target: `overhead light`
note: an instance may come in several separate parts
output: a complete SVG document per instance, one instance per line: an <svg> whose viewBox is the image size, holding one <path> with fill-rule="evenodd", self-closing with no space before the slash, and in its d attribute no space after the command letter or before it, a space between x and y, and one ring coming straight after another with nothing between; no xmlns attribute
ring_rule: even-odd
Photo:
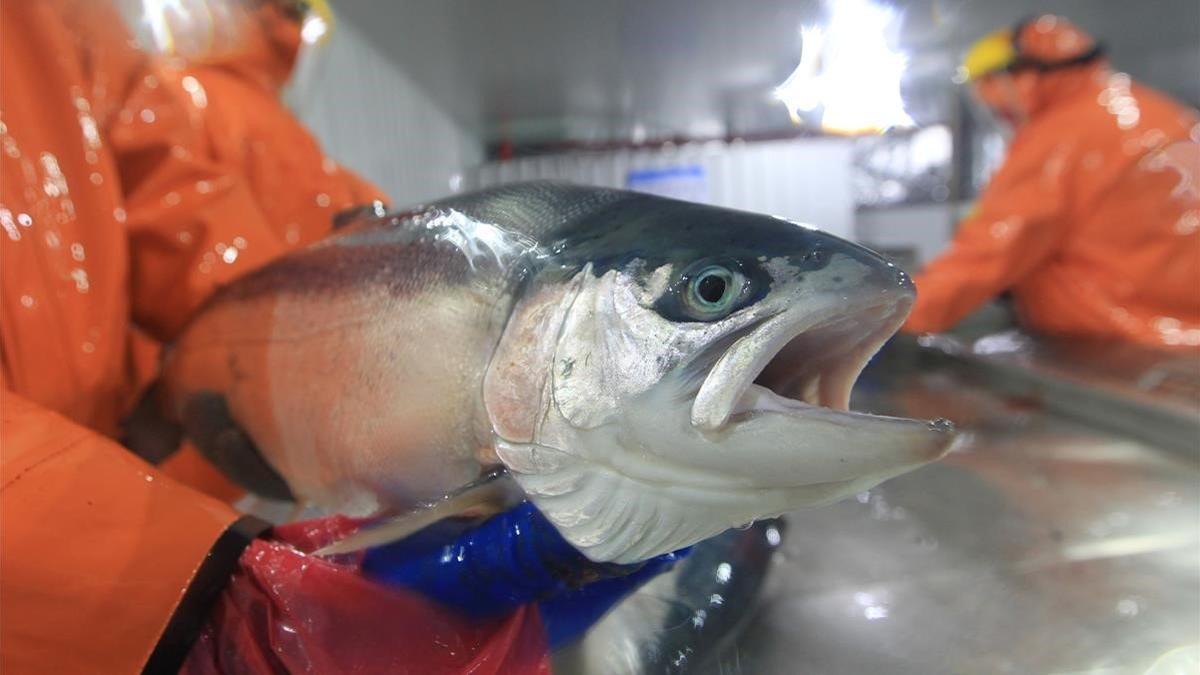
<svg viewBox="0 0 1200 675"><path fill-rule="evenodd" d="M327 35L329 31L328 23L323 17L314 14L306 17L302 25L301 32L302 41L307 44L315 44Z"/></svg>
<svg viewBox="0 0 1200 675"><path fill-rule="evenodd" d="M886 34L898 16L894 9L865 0L827 0L829 19L825 26L803 26L801 30L802 46L801 61L793 72L773 93L784 104L795 123L803 122L805 115L821 108L820 127L829 132L846 134L879 133L895 127L911 127L915 123L905 110L899 87L908 61L905 53L888 48Z"/></svg>
<svg viewBox="0 0 1200 675"><path fill-rule="evenodd" d="M783 102L795 123L802 122L799 112L811 112L821 104L821 87L819 58L824 46L824 35L820 26L801 27L802 49L800 62L791 74L774 92L777 99Z"/></svg>

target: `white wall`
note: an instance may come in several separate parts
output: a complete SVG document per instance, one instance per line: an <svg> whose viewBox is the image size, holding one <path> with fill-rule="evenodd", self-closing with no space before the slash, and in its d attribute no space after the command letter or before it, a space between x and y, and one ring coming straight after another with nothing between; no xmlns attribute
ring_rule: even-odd
<svg viewBox="0 0 1200 675"><path fill-rule="evenodd" d="M857 214L854 239L870 247L882 249L911 249L915 257L914 267L908 271L915 272L945 251L954 235L959 222L965 218L973 206L971 202L902 205L861 211Z"/></svg>
<svg viewBox="0 0 1200 675"><path fill-rule="evenodd" d="M487 163L465 174L464 189L535 179L554 179L601 186L625 188L630 170L698 165L704 167L707 183L707 202L722 206L770 214L812 224L839 236L851 237L853 233L854 209L850 188L852 144L846 139L823 138L819 139L794 139L753 143L730 143L716 142L663 148L562 154Z"/></svg>
<svg viewBox="0 0 1200 675"><path fill-rule="evenodd" d="M902 205L857 212L854 239L866 245L880 249L911 249L915 258L914 262L918 268L927 263L944 249L952 236L960 207L951 203Z"/></svg>
<svg viewBox="0 0 1200 675"><path fill-rule="evenodd" d="M363 37L360 30L347 21L340 21L332 38L298 66L298 76L286 97L299 118L312 129L329 155L386 190L396 208L449 195L451 178L482 161L482 141L469 133L433 102L398 65L393 63Z"/></svg>

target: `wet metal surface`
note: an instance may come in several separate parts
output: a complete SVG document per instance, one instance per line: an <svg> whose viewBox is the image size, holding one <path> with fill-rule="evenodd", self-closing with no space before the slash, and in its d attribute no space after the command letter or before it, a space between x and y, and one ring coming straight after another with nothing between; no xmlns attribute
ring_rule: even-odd
<svg viewBox="0 0 1200 675"><path fill-rule="evenodd" d="M1086 425L1137 438L1147 443L1195 457L1200 457L1200 356L1194 350L1167 352L1129 345L1034 340L1016 330L986 335L971 342L945 336L922 337L922 360L928 363L956 366L966 379L1006 395L1031 398L1059 415L1080 421Z"/></svg>
<svg viewBox="0 0 1200 675"><path fill-rule="evenodd" d="M920 417L941 414L955 420L971 434L965 446L940 463L899 478L832 507L789 515L787 533L760 600L735 646L703 672L768 673L1142 673L1164 652L1200 642L1200 469L1192 460L972 387L946 371L864 379L855 408Z"/></svg>

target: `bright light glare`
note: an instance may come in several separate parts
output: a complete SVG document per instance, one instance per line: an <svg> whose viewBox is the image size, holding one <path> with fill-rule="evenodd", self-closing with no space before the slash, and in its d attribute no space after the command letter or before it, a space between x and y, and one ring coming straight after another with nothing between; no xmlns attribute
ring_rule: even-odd
<svg viewBox="0 0 1200 675"><path fill-rule="evenodd" d="M792 73L775 91L775 96L785 104L794 123L801 123L798 111L811 112L821 103L819 82L820 56L824 46L824 33L820 27L801 27L802 51L800 63Z"/></svg>
<svg viewBox="0 0 1200 675"><path fill-rule="evenodd" d="M175 48L171 28L168 23L168 13L174 13L180 16L187 16L188 12L181 0L142 0L143 13L150 30L152 38L159 49L166 53L170 53Z"/></svg>
<svg viewBox="0 0 1200 675"><path fill-rule="evenodd" d="M900 93L900 81L907 65L907 55L888 48L885 37L888 29L897 16L892 8L875 4L867 0L827 0L830 18L826 27L802 27L802 55L800 63L790 76L775 91L775 97L786 105L793 121L800 122L800 112L809 112L822 105L821 127L830 132L852 134L881 132L893 127L913 126L913 119L906 113Z"/></svg>
<svg viewBox="0 0 1200 675"><path fill-rule="evenodd" d="M304 20L301 31L301 37L304 43L309 44L315 44L323 38L328 32L328 26L325 20L319 16L311 15Z"/></svg>

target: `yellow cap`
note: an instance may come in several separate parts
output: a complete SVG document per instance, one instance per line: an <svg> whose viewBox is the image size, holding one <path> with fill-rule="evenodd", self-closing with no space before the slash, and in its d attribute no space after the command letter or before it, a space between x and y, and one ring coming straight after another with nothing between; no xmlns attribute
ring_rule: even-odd
<svg viewBox="0 0 1200 675"><path fill-rule="evenodd" d="M310 9L329 24L332 25L334 20L333 12L327 0L308 0L308 4Z"/></svg>
<svg viewBox="0 0 1200 675"><path fill-rule="evenodd" d="M965 82L974 82L986 75L997 72L1009 67L1017 59L1017 53L1013 43L1013 33L1009 27L988 34L973 44L968 51L959 69L959 80Z"/></svg>

